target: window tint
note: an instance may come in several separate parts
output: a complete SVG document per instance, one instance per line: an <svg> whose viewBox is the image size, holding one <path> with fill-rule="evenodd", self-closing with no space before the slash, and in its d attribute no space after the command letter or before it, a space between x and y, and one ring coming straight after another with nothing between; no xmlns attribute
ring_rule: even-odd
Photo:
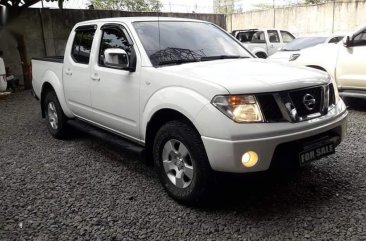
<svg viewBox="0 0 366 241"><path fill-rule="evenodd" d="M237 35L237 39L241 42L250 42L255 32L251 31L247 31L249 32L239 32Z"/></svg>
<svg viewBox="0 0 366 241"><path fill-rule="evenodd" d="M274 30L270 30L266 31L268 32L269 41L272 43L279 43L280 41L280 40L279 36L278 31Z"/></svg>
<svg viewBox="0 0 366 241"><path fill-rule="evenodd" d="M364 31L360 33L354 37L353 41L353 45L356 46L366 46L366 31Z"/></svg>
<svg viewBox="0 0 366 241"><path fill-rule="evenodd" d="M293 35L286 31L280 31L282 38L284 43L289 43L296 38L293 36Z"/></svg>
<svg viewBox="0 0 366 241"><path fill-rule="evenodd" d="M129 45L127 39L125 35L122 30L111 28L113 29L104 29L100 48L100 52L99 63L100 65L104 65L104 52L106 49L113 48L118 48L123 49L129 54L130 50Z"/></svg>
<svg viewBox="0 0 366 241"><path fill-rule="evenodd" d="M255 33L252 38L251 42L254 43L266 43L265 39L265 35L263 31L259 31Z"/></svg>
<svg viewBox="0 0 366 241"><path fill-rule="evenodd" d="M94 36L95 32L95 30L80 30L76 32L73 44L72 51L72 56L75 62L84 64L88 64L89 62L91 49Z"/></svg>

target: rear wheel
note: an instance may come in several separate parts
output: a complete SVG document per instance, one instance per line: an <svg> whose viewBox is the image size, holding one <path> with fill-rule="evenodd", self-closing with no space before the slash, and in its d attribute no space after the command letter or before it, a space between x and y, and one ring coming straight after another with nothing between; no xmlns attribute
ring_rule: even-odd
<svg viewBox="0 0 366 241"><path fill-rule="evenodd" d="M183 121L171 121L160 128L155 138L153 146L153 153L155 165L161 182L167 193L177 201L187 204L197 204L205 202L210 195L213 177L213 173L209 164L207 156L200 136L194 128L189 124Z"/></svg>
<svg viewBox="0 0 366 241"><path fill-rule="evenodd" d="M47 122L48 129L52 136L58 139L62 139L66 137L68 133L68 131L67 118L63 112L60 104L54 91L47 93L45 98L44 105L44 109Z"/></svg>
<svg viewBox="0 0 366 241"><path fill-rule="evenodd" d="M262 52L259 52L255 54L258 58L261 58L266 59L268 57L267 54L266 54Z"/></svg>

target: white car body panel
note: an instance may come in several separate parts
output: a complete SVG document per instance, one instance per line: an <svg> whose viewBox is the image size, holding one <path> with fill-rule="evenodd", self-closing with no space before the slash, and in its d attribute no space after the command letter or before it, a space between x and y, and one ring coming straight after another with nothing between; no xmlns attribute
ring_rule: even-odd
<svg viewBox="0 0 366 241"><path fill-rule="evenodd" d="M330 45L320 45L303 50L299 58L292 63L298 66L307 66L314 67L325 70L336 82L338 87L341 91L341 95L348 96L361 97L366 98L366 44L362 46L353 46L347 47L343 45L345 44L341 42L336 45L328 44ZM351 37L360 33L366 31L366 27L362 27L353 34L347 35ZM346 93L348 91L360 90L364 92Z"/></svg>

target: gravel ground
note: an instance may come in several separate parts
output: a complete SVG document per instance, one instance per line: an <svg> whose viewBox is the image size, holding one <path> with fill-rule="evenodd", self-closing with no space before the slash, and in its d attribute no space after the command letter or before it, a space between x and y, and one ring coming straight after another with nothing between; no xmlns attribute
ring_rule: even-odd
<svg viewBox="0 0 366 241"><path fill-rule="evenodd" d="M79 133L72 139L65 141L55 140L48 134L45 123L40 117L39 103L26 91L11 95L6 101L0 101L0 240L161 240L165 239L170 240L300 240L305 239L328 240L366 240L366 147L366 102L353 103L349 118L348 138L338 148L336 154L311 164L299 172L286 175L271 175L263 174L251 176L244 179L228 179L223 186L230 185L230 189L225 191L213 206L208 208L193 208L180 205L168 197L162 188L151 166L147 165L136 156L113 148L102 140Z"/></svg>

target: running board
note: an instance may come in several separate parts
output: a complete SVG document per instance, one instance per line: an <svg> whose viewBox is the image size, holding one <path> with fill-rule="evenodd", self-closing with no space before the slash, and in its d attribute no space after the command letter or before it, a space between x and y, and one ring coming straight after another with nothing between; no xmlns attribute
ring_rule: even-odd
<svg viewBox="0 0 366 241"><path fill-rule="evenodd" d="M142 146L126 139L122 137L87 123L80 120L74 119L68 121L68 124L76 129L81 131L82 132L101 140L106 143L111 145L111 146L116 148L121 151L125 151L131 153L137 154L140 158L145 159L144 152L145 148Z"/></svg>
<svg viewBox="0 0 366 241"><path fill-rule="evenodd" d="M339 95L342 97L347 97L362 98L366 98L366 92L346 91L341 91L343 92L339 92Z"/></svg>

